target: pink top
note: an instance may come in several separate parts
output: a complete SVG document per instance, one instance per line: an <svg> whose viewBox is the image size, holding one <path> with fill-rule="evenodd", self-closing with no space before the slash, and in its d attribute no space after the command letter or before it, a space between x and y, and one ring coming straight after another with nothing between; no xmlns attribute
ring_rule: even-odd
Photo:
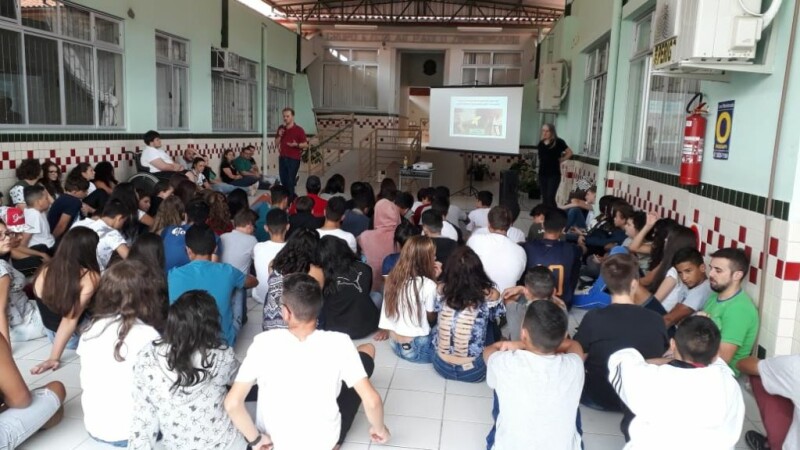
<svg viewBox="0 0 800 450"><path fill-rule="evenodd" d="M373 274L373 290L378 291L382 290L383 284L383 278L381 274L382 264L385 257L394 252L394 233L396 228L400 222L400 214L395 204L389 200L383 199L377 202L375 206L374 223L374 229L365 231L359 235L358 242L367 260L367 264L372 268Z"/></svg>

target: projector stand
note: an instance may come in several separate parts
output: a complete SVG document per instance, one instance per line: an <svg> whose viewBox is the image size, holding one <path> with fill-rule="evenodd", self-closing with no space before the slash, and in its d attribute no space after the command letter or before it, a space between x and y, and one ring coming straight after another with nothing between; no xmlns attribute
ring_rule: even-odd
<svg viewBox="0 0 800 450"><path fill-rule="evenodd" d="M468 177L469 181L469 185L460 190L454 193L453 195L460 195L458 194L466 195L471 197L475 197L479 192L473 185L473 180L474 172L471 170L473 166L474 162L474 153L470 153L470 162L468 170Z"/></svg>

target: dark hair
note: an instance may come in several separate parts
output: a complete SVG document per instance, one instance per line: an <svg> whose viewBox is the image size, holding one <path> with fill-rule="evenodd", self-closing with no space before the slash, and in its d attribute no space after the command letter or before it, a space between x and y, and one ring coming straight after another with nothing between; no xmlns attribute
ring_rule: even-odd
<svg viewBox="0 0 800 450"><path fill-rule="evenodd" d="M193 224L205 224L208 219L210 212L209 206L203 199L193 199L186 205L185 210L187 217L187 221Z"/></svg>
<svg viewBox="0 0 800 450"><path fill-rule="evenodd" d="M639 280L639 266L636 257L630 254L616 254L608 257L604 260L601 266L601 275L606 282L608 291L613 295L617 295L632 294L631 289L632 280Z"/></svg>
<svg viewBox="0 0 800 450"><path fill-rule="evenodd" d="M350 184L350 194L352 198L354 198L359 194L367 191L366 184L366 183L360 181L356 181Z"/></svg>
<svg viewBox="0 0 800 450"><path fill-rule="evenodd" d="M324 188L323 192L327 194L335 194L344 193L345 185L345 179L342 175L337 173L333 175L328 179Z"/></svg>
<svg viewBox="0 0 800 450"><path fill-rule="evenodd" d="M73 168L69 173L80 174L81 176L90 169L92 169L92 165L87 162L81 162L83 163L79 163L75 166Z"/></svg>
<svg viewBox="0 0 800 450"><path fill-rule="evenodd" d="M248 208L241 210L233 217L233 223L234 227L243 227L249 225L255 225L256 221L258 220L258 216L255 212Z"/></svg>
<svg viewBox="0 0 800 450"><path fill-rule="evenodd" d="M64 189L66 192L70 192L87 191L89 188L89 181L85 179L79 175L71 175L66 178L64 185Z"/></svg>
<svg viewBox="0 0 800 450"><path fill-rule="evenodd" d="M551 270L544 266L535 266L527 271L525 278L525 286L531 293L535 299L549 299L552 297L555 287L555 283L554 276Z"/></svg>
<svg viewBox="0 0 800 450"><path fill-rule="evenodd" d="M282 233L286 231L289 221L288 214L283 210L276 208L274 208L269 210L266 216L266 225L268 229L271 234L276 233Z"/></svg>
<svg viewBox="0 0 800 450"><path fill-rule="evenodd" d="M647 270L653 271L661 262L663 257L665 243L668 235L669 235L674 227L679 226L677 222L669 218L664 218L657 220L651 232L651 260Z"/></svg>
<svg viewBox="0 0 800 450"><path fill-rule="evenodd" d="M399 224L395 229L393 238L394 242L398 244L401 249L404 246L406 241L412 237L415 236L421 235L421 231L420 227L408 221L404 221Z"/></svg>
<svg viewBox="0 0 800 450"><path fill-rule="evenodd" d="M272 205L279 203L285 199L289 199L290 193L286 187L281 185L274 185L270 189L271 199Z"/></svg>
<svg viewBox="0 0 800 450"><path fill-rule="evenodd" d="M204 163L208 162L204 159L206 158L199 157L195 157L192 162L192 168L195 168L200 162Z"/></svg>
<svg viewBox="0 0 800 450"><path fill-rule="evenodd" d="M384 178L380 184L380 188L378 196L381 199L386 199L392 201L394 201L398 191L395 181L391 178Z"/></svg>
<svg viewBox="0 0 800 450"><path fill-rule="evenodd" d="M116 321L120 322L117 340L114 347L114 357L116 361L124 361L121 351L128 333L138 320L157 329L162 329L168 302L168 293L164 277L159 274L155 268L146 265L139 261L126 259L110 266L103 274L97 291L95 295L92 312L91 326L100 320L119 317Z"/></svg>
<svg viewBox="0 0 800 450"><path fill-rule="evenodd" d="M360 210L365 213L374 208L375 203L375 199L371 192L367 191L361 191L353 196L352 195L354 207Z"/></svg>
<svg viewBox="0 0 800 450"><path fill-rule="evenodd" d="M174 189L173 196L179 198L187 208L189 204L194 198L197 192L197 184L185 178L178 182L176 187Z"/></svg>
<svg viewBox="0 0 800 450"><path fill-rule="evenodd" d="M221 328L219 311L214 298L208 292L201 290L189 290L181 295L169 308L166 323L162 337L156 344L167 346L166 360L168 369L176 373L176 379L171 388L172 391L197 385L207 379L210 375L210 371L216 362L209 350L226 348L220 332ZM200 365L196 368L194 356L198 352L200 356Z"/></svg>
<svg viewBox="0 0 800 450"><path fill-rule="evenodd" d="M322 291L317 280L305 273L295 273L283 277L283 287L281 301L292 313L299 321L304 322L316 321L322 306Z"/></svg>
<svg viewBox="0 0 800 450"><path fill-rule="evenodd" d="M607 219L611 215L612 209L612 205L615 201L620 199L618 197L611 195L605 195L599 199L598 204L599 209L601 214L603 214Z"/></svg>
<svg viewBox="0 0 800 450"><path fill-rule="evenodd" d="M307 193L314 194L319 194L321 190L321 179L317 176L313 175L308 177L305 184Z"/></svg>
<svg viewBox="0 0 800 450"><path fill-rule="evenodd" d="M442 230L444 221L441 214L432 208L423 212L420 217L420 223L424 226L428 228L435 233L440 233Z"/></svg>
<svg viewBox="0 0 800 450"><path fill-rule="evenodd" d="M500 231L507 231L510 227L512 223L510 210L503 205L497 205L499 206L492 207L489 212L488 217L489 224L492 229Z"/></svg>
<svg viewBox="0 0 800 450"><path fill-rule="evenodd" d="M188 178L184 173L178 173L176 172L171 175L169 179L169 185L173 188L174 192L182 182L187 181L191 182L192 184L196 186L196 183L192 182Z"/></svg>
<svg viewBox="0 0 800 450"><path fill-rule="evenodd" d="M696 237L694 233L691 229L677 224L672 230L666 240L663 253L662 262L657 268L650 285L646 287L650 292L655 292L663 281L667 273L672 266L672 262L676 253L680 250L686 248L696 248Z"/></svg>
<svg viewBox="0 0 800 450"><path fill-rule="evenodd" d="M131 247L128 258L140 261L163 272L166 266L165 259L165 251L163 241L157 234L146 232L138 236L136 240Z"/></svg>
<svg viewBox="0 0 800 450"><path fill-rule="evenodd" d="M683 320L677 330L674 336L676 347L681 356L688 361L705 365L710 365L714 360L718 353L721 340L721 333L714 321L707 317L699 316L690 316Z"/></svg>
<svg viewBox="0 0 800 450"><path fill-rule="evenodd" d="M303 212L311 212L314 206L314 200L307 196L301 196L296 199L295 204L295 208L298 213Z"/></svg>
<svg viewBox="0 0 800 450"><path fill-rule="evenodd" d="M149 146L156 138L160 138L160 134L154 130L150 130L144 134L143 141L144 139L145 144Z"/></svg>
<svg viewBox="0 0 800 450"><path fill-rule="evenodd" d="M53 312L63 317L71 314L76 311L80 299L82 274L84 270L93 273L99 278L100 270L96 254L99 238L97 233L87 227L76 227L69 230L62 238L53 257L40 268L35 278L41 275L46 268L48 274L44 279L39 295L43 303Z"/></svg>
<svg viewBox="0 0 800 450"><path fill-rule="evenodd" d="M562 233L567 224L567 214L563 210L556 208L550 208L545 215L544 226L544 230L549 233Z"/></svg>
<svg viewBox="0 0 800 450"><path fill-rule="evenodd" d="M491 207L491 205L493 201L493 196L492 192L488 191L479 191L476 197L479 202L484 206L487 207Z"/></svg>
<svg viewBox="0 0 800 450"><path fill-rule="evenodd" d="M120 200L116 199L109 199L104 205L102 213L102 217L111 218L115 218L119 216L123 216L127 219L129 215L129 210Z"/></svg>
<svg viewBox="0 0 800 450"><path fill-rule="evenodd" d="M414 197L410 193L406 192L397 192L395 197L394 202L399 208L405 209L409 209L413 206L414 202Z"/></svg>
<svg viewBox="0 0 800 450"><path fill-rule="evenodd" d="M118 184L115 174L113 165L107 161L101 161L94 167L95 173L94 180L106 183L107 185L112 186Z"/></svg>
<svg viewBox="0 0 800 450"><path fill-rule="evenodd" d="M444 218L449 212L450 202L448 197L434 196L432 200L430 209L438 213Z"/></svg>
<svg viewBox="0 0 800 450"><path fill-rule="evenodd" d="M543 203L542 203L533 208L530 213L530 216L533 217L541 215L546 215L548 210L551 208L547 205Z"/></svg>
<svg viewBox="0 0 800 450"><path fill-rule="evenodd" d="M44 196L45 192L46 192L45 187L39 184L35 184L33 185L25 186L23 190L25 203L30 207L37 201Z"/></svg>
<svg viewBox="0 0 800 450"><path fill-rule="evenodd" d="M338 288L337 277L347 274L350 270L359 260L345 241L337 237L330 235L322 237L317 248L316 259L321 263L325 278L325 282L323 293L326 297L336 294Z"/></svg>
<svg viewBox="0 0 800 450"><path fill-rule="evenodd" d="M42 174L42 166L38 159L29 158L21 161L16 167L15 174L18 180L38 180Z"/></svg>
<svg viewBox="0 0 800 450"><path fill-rule="evenodd" d="M496 285L487 275L477 254L469 246L460 246L455 249L448 258L441 276L442 290L443 297L447 305L451 308L458 311L471 307L477 307L486 300L488 292Z"/></svg>
<svg viewBox="0 0 800 450"><path fill-rule="evenodd" d="M700 266L705 264L703 257L699 250L693 247L687 247L681 249L676 252L672 260L672 265L675 266L687 262L691 263L697 266Z"/></svg>
<svg viewBox="0 0 800 450"><path fill-rule="evenodd" d="M527 333L533 345L537 348L548 353L553 353L563 341L567 333L568 321L566 313L558 306L555 303L547 301L533 301L527 308L523 321L523 326Z"/></svg>
<svg viewBox="0 0 800 450"><path fill-rule="evenodd" d="M233 217L241 211L246 209L249 210L249 201L248 196L246 191L242 189L236 189L228 194L227 199L227 207L229 211L230 216Z"/></svg>
<svg viewBox="0 0 800 450"><path fill-rule="evenodd" d="M733 248L728 248L718 249L717 251L711 254L711 258L717 258L728 259L732 273L739 272L743 273L742 281L749 271L749 262L746 254L743 249Z"/></svg>
<svg viewBox="0 0 800 450"><path fill-rule="evenodd" d="M229 230L231 226L231 215L227 200L224 194L213 190L204 190L199 193L202 197L209 207L209 216L206 222L213 230L220 232L225 232Z"/></svg>
<svg viewBox="0 0 800 450"><path fill-rule="evenodd" d="M284 109L283 107L282 113L285 112L290 112L293 117L295 116L295 112L293 108L289 107L285 107Z"/></svg>
<svg viewBox="0 0 800 450"><path fill-rule="evenodd" d="M424 187L420 189L419 190L417 194L417 200L421 202L426 198L430 200L433 197L434 193L434 189L430 187Z"/></svg>
<svg viewBox="0 0 800 450"><path fill-rule="evenodd" d="M155 185L153 189L153 195L157 195L170 189L172 189L172 187L169 182L169 180L160 179Z"/></svg>
<svg viewBox="0 0 800 450"><path fill-rule="evenodd" d="M635 211L632 216L627 219L631 220L635 229L639 231L644 227L646 223L647 215L644 211Z"/></svg>
<svg viewBox="0 0 800 450"><path fill-rule="evenodd" d="M316 264L316 249L320 239L317 231L305 228L300 228L295 230L287 241L285 246L280 250L273 260L272 264L273 270L278 272L282 275L287 275L293 273L307 273L311 264ZM352 252L348 247L348 251Z"/></svg>
<svg viewBox="0 0 800 450"><path fill-rule="evenodd" d="M215 232L209 227L203 224L194 224L186 231L185 240L185 244L187 248L197 255L207 256L213 254L216 248Z"/></svg>
<svg viewBox="0 0 800 450"><path fill-rule="evenodd" d="M450 190L447 186L441 185L434 188L434 197L438 197L446 199L449 201L450 197Z"/></svg>
<svg viewBox="0 0 800 450"><path fill-rule="evenodd" d="M139 207L136 189L134 184L129 182L123 182L116 185L108 199L107 204L117 200L121 202L126 212L127 219L122 232L126 237L133 240L139 234L140 230L138 216Z"/></svg>
<svg viewBox="0 0 800 450"><path fill-rule="evenodd" d="M325 209L325 218L330 221L335 222L341 221L345 213L346 209L346 202L343 197L336 196L329 199L327 205Z"/></svg>
<svg viewBox="0 0 800 450"><path fill-rule="evenodd" d="M635 212L632 206L622 200L614 204L614 215L619 214L622 219L626 220L632 218Z"/></svg>
<svg viewBox="0 0 800 450"><path fill-rule="evenodd" d="M50 194L54 198L65 192L60 180L61 171L59 166L54 162L46 159L42 165L42 175L40 182ZM56 180L50 180L48 176L51 167L55 167L60 178Z"/></svg>

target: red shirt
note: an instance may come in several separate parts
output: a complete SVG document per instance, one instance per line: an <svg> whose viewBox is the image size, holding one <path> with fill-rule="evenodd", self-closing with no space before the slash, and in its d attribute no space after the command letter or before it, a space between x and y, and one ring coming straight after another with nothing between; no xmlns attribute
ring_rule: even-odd
<svg viewBox="0 0 800 450"><path fill-rule="evenodd" d="M323 199L317 195L310 193L306 195L314 201L314 205L311 212L313 216L321 218L325 218L325 211L327 204L327 200ZM296 201L291 204L288 211L288 215L293 215L297 213L296 205Z"/></svg>
<svg viewBox="0 0 800 450"><path fill-rule="evenodd" d="M306 134L301 126L295 124L289 128L284 127L284 132L282 137L280 140L280 151L279 156L300 160L302 150L298 147L294 147L287 145L293 142L299 144L307 142Z"/></svg>

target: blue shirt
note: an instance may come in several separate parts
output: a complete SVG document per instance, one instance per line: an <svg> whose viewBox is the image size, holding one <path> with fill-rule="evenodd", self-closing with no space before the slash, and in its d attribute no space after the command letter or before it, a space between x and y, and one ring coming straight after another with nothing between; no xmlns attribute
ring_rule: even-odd
<svg viewBox="0 0 800 450"><path fill-rule="evenodd" d="M245 281L245 274L227 263L216 263L209 261L196 260L182 266L170 270L168 277L169 301L171 305L184 293L191 290L205 290L215 299L220 315L220 321L223 335L229 346L234 346L236 339L236 330L233 325L232 296L234 289L244 287Z"/></svg>
<svg viewBox="0 0 800 450"><path fill-rule="evenodd" d="M254 234L258 242L265 242L270 240L270 236L265 228L266 222L266 215L271 209L270 205L266 203L262 203L254 210L258 214L258 218L255 224L255 230Z"/></svg>
<svg viewBox="0 0 800 450"><path fill-rule="evenodd" d="M168 274L171 269L185 265L190 262L186 249L185 237L186 231L193 225L185 224L180 226L169 226L162 231L161 236L164 244L165 258L165 269ZM216 246L216 250L215 254L221 256L221 242L219 236L215 234Z"/></svg>
<svg viewBox="0 0 800 450"><path fill-rule="evenodd" d="M553 273L556 291L556 295L568 305L572 304L574 292L579 278L581 251L575 244L558 240L540 239L533 241L527 242L522 245L527 257L527 269L539 266L547 267Z"/></svg>

